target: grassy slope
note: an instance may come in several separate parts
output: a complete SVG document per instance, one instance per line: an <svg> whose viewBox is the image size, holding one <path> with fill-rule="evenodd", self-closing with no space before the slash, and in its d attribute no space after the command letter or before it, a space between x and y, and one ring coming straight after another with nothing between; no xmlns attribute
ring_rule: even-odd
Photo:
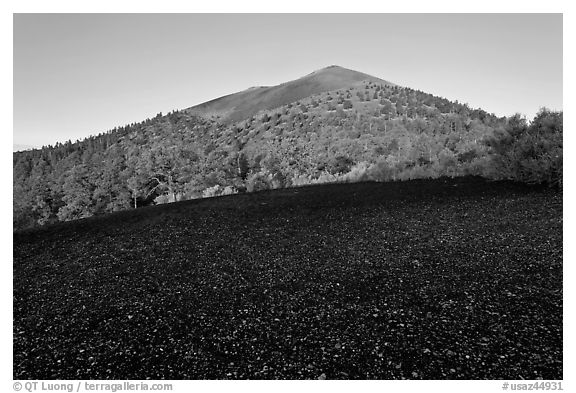
<svg viewBox="0 0 576 393"><path fill-rule="evenodd" d="M211 116L221 116L221 120L227 122L236 122L250 117L262 110L270 110L320 93L344 88L353 87L365 80L371 81L380 84L391 84L385 81L366 74L336 66L332 66L312 73L296 80L275 86L254 88L215 99L188 109L189 112Z"/></svg>
<svg viewBox="0 0 576 393"><path fill-rule="evenodd" d="M469 179L417 181L403 183L334 185L275 191L177 203L62 224L14 235L14 379L105 378L320 378L413 378L562 379L562 195L510 184Z"/></svg>

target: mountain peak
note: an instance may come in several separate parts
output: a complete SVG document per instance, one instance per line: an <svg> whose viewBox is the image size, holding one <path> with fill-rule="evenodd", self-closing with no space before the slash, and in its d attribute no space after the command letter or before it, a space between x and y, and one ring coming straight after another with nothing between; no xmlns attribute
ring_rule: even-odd
<svg viewBox="0 0 576 393"><path fill-rule="evenodd" d="M341 66L337 65L330 65L325 67L312 72L313 73L311 73L307 75L312 75L326 73L352 73L365 75L370 78L375 78L371 76L360 72L345 68Z"/></svg>
<svg viewBox="0 0 576 393"><path fill-rule="evenodd" d="M327 66L321 69L320 72L321 70L338 69L345 69L345 68L338 65L330 65L328 66Z"/></svg>
<svg viewBox="0 0 576 393"><path fill-rule="evenodd" d="M189 112L203 116L217 116L222 121L230 123L246 119L254 115L261 110L268 110L280 107L314 95L344 88L351 88L364 81L369 81L377 84L388 85L394 84L367 74L352 70L336 65L330 65L298 79L286 82L276 86L264 87L255 87L236 93L232 94L189 108Z"/></svg>

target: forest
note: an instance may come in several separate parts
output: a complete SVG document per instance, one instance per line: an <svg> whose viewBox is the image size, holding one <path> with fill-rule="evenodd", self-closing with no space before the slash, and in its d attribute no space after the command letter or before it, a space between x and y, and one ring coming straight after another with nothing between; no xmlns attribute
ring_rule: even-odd
<svg viewBox="0 0 576 393"><path fill-rule="evenodd" d="M150 205L197 198L321 183L372 181L380 182L449 176L479 175L491 179L507 179L532 184L544 184L558 188L562 188L562 153L563 113L542 108L530 122L520 115L501 118L477 109L412 89L366 82L361 85L320 94L272 110L264 111L234 124L227 124L216 117L201 117L187 110L175 111L81 140L13 154L13 227L17 230Z"/></svg>

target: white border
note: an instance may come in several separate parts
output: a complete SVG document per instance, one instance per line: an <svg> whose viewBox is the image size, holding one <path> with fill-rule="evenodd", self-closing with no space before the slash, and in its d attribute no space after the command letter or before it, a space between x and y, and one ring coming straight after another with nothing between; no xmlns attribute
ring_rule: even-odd
<svg viewBox="0 0 576 393"><path fill-rule="evenodd" d="M91 3L68 0L46 1L11 1L3 2L0 23L2 31L1 39L3 52L2 71L3 90L2 119L11 119L4 133L11 132L13 123L12 76L12 13L75 12L163 13L170 12L224 12L229 13L294 12L319 13L328 12L351 13L374 12L419 12L423 13L456 12L545 12L564 13L564 70L574 70L573 51L574 23L574 16L568 1L508 1L486 0L472 4L454 0L394 2L385 3L374 1L327 1L293 0L283 3L261 0L196 2L184 1L154 1L122 2L118 0L103 0ZM293 393L294 389L314 390L325 389L347 391L353 389L382 392L388 389L399 392L410 391L477 392L501 391L502 381L257 381L171 381L174 385L174 391L211 391L220 389L263 392L272 390ZM12 204L11 191L2 194L3 221L2 234L3 244L1 300L4 323L0 325L3 353L1 360L3 391L12 391L12 317L12 277L12 239L11 218ZM575 332L576 328L573 321L573 269L572 264L574 253L572 242L574 212L571 203L566 203L564 209L564 278L564 322L564 332ZM571 177L574 161L571 154L574 142L571 111L567 108L565 143L569 152L565 156L566 175L564 183L565 200L571 202L574 195ZM574 340L571 334L564 333L564 389L569 391L574 380L569 370L576 370L573 356ZM571 108L572 94L565 86L575 87L573 74L569 71L565 74L563 107ZM8 150L13 145L5 142L3 147L6 151L1 155L4 161L1 166L4 179L11 179L11 174ZM538 48L534 48L534 56L538 56Z"/></svg>

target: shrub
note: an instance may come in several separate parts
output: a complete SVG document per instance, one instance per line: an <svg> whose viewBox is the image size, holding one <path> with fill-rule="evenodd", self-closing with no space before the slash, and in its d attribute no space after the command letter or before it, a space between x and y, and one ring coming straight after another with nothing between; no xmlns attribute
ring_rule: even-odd
<svg viewBox="0 0 576 393"><path fill-rule="evenodd" d="M383 182L384 181L389 181L394 179L396 175L396 170L395 166L388 162L384 159L380 159L368 170L367 175L370 180L379 181Z"/></svg>
<svg viewBox="0 0 576 393"><path fill-rule="evenodd" d="M248 176L246 183L246 190L249 192L255 192L263 190L266 190L271 188L266 175L262 172L258 172Z"/></svg>
<svg viewBox="0 0 576 393"><path fill-rule="evenodd" d="M157 205L169 203L169 200L168 195L164 194L158 196L154 199L154 203Z"/></svg>
<svg viewBox="0 0 576 393"><path fill-rule="evenodd" d="M220 190L221 186L219 185L214 185L214 186L207 188L203 191L202 196L204 198L212 197L216 196L220 194Z"/></svg>
<svg viewBox="0 0 576 393"><path fill-rule="evenodd" d="M405 169L404 171L400 173L399 178L402 180L425 179L438 177L438 173L434 169L433 167L429 166L423 166L417 165L410 168Z"/></svg>
<svg viewBox="0 0 576 393"><path fill-rule="evenodd" d="M313 175L298 174L292 177L290 182L292 186L299 186L315 184L319 184L334 183L340 181L340 177L338 175L332 174L324 170L318 177L315 178L311 176Z"/></svg>
<svg viewBox="0 0 576 393"><path fill-rule="evenodd" d="M234 189L236 188L231 186L227 186L223 188L220 195L229 195L238 193L238 190Z"/></svg>
<svg viewBox="0 0 576 393"><path fill-rule="evenodd" d="M553 112L543 108L538 113L530 125L526 124L525 120L518 115L511 117L505 130L487 142L493 151L487 172L489 176L494 178L514 180L530 184L546 184L550 186L562 187L563 165L563 112Z"/></svg>
<svg viewBox="0 0 576 393"><path fill-rule="evenodd" d="M353 160L346 156L338 155L330 160L327 164L328 172L334 174L340 173L340 174L349 172L354 164Z"/></svg>
<svg viewBox="0 0 576 393"><path fill-rule="evenodd" d="M368 171L369 173L370 165L368 162L363 161L355 164L350 170L350 171L343 176L343 180L347 182L359 182L369 180Z"/></svg>

